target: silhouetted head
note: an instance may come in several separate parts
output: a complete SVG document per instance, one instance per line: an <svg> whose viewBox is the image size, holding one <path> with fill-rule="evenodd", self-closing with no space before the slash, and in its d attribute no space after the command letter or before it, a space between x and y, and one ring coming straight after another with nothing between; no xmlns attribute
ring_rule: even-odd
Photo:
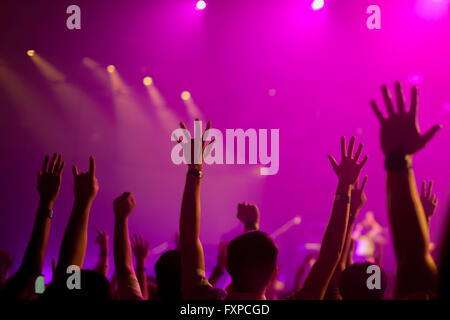
<svg viewBox="0 0 450 320"><path fill-rule="evenodd" d="M387 284L387 277L385 272L378 265L367 262L360 263L355 263L347 267L342 274L339 281L339 288L341 296L345 300L382 300ZM377 279L378 275L380 279Z"/></svg>
<svg viewBox="0 0 450 320"><path fill-rule="evenodd" d="M232 278L233 287L237 292L246 293L259 293L266 288L276 271L278 250L275 243L269 235L260 231L252 231L241 235L231 241L228 246L227 257L227 269Z"/></svg>
<svg viewBox="0 0 450 320"><path fill-rule="evenodd" d="M164 253L158 260L155 265L156 282L161 300L181 300L181 259L179 251L175 250L171 250Z"/></svg>
<svg viewBox="0 0 450 320"><path fill-rule="evenodd" d="M41 297L44 300L65 300L69 299L76 300L111 300L110 289L108 280L98 272L90 270L81 270L80 275L80 289L74 288L70 290L67 282L72 283L69 278L74 274L68 274L63 277L51 282Z"/></svg>

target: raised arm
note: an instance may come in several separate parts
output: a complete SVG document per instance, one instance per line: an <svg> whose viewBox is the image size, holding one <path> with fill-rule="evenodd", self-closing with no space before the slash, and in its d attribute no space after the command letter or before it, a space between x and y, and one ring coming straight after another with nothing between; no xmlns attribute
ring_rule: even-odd
<svg viewBox="0 0 450 320"><path fill-rule="evenodd" d="M345 237L343 250L338 263L335 269L332 277L329 284L327 294L328 299L332 299L333 300L338 299L339 295L337 295L339 283L339 279L342 273L345 269L347 265L348 259L349 254L352 241L352 233L354 226L356 218L360 210L366 201L366 197L364 191L365 186L367 182L367 176L365 176L362 183L360 188L358 190L358 181L353 185L351 193L351 199L349 215L347 227Z"/></svg>
<svg viewBox="0 0 450 320"><path fill-rule="evenodd" d="M5 298L12 299L24 299L33 286L36 279L41 273L47 247L53 210L53 206L58 196L61 183L61 174L64 167L64 163L61 156L55 153L50 163L48 155L45 159L41 170L38 174L38 181L37 185L40 196L40 199L32 233L21 265L16 273L6 284L2 294Z"/></svg>
<svg viewBox="0 0 450 320"><path fill-rule="evenodd" d="M99 246L99 252L98 261L95 267L94 266L94 270L103 275L107 278L108 274L109 265L108 258L108 246L109 238L105 231L100 231L96 226L97 237L95 241Z"/></svg>
<svg viewBox="0 0 450 320"><path fill-rule="evenodd" d="M192 299L195 287L200 284L202 277L205 277L205 266L203 249L199 238L201 210L200 203L200 190L202 174L203 151L205 148L204 135L195 138L201 140L201 155L196 155L195 140L192 139L184 124L185 123L181 123L181 127L185 133L185 137L189 139L188 146L191 150L190 154L192 158L188 162L188 169L182 201L180 219L180 250L182 269L182 292L184 299ZM209 121L206 130L210 128L211 124ZM199 125L197 120L194 125Z"/></svg>
<svg viewBox="0 0 450 320"><path fill-rule="evenodd" d="M143 239L142 235L136 235L132 239L132 249L135 257L136 263L136 270L135 268L137 278L143 295L144 300L148 300L149 294L148 296L147 278L145 264L147 258L149 253L149 242Z"/></svg>
<svg viewBox="0 0 450 320"><path fill-rule="evenodd" d="M122 300L129 300L142 299L143 297L134 270L132 258L132 251L129 237L128 226L128 217L134 208L135 206L135 200L133 196L130 192L126 192L114 200L115 223L114 234L114 260L117 277L117 299Z"/></svg>
<svg viewBox="0 0 450 320"><path fill-rule="evenodd" d="M335 268L340 258L344 245L350 207L351 186L356 182L362 168L367 160L367 156L359 163L357 162L362 151L363 146L361 142L354 156L353 151L356 137L352 137L347 150L344 136L341 139L341 154L342 160L339 166L333 157L329 155L329 159L334 170L338 177L338 184L334 199L332 211L322 242L320 252L317 260L311 269L304 283L302 289L293 297L299 299L323 299L325 293Z"/></svg>
<svg viewBox="0 0 450 320"><path fill-rule="evenodd" d="M412 163L412 155L423 148L441 127L437 125L433 127L425 134L421 136L417 121L417 88L413 87L411 91L411 106L409 111L405 111L405 103L400 83L395 84L397 107L397 112L394 111L394 107L389 90L386 86L381 87L389 117L384 117L374 101L371 102L372 107L381 124L381 144L385 157L385 168L387 172L387 194L389 219L397 262L397 272L395 298L404 298L419 293L436 294L437 274L436 266L428 250L429 242L427 220L417 190Z"/></svg>
<svg viewBox="0 0 450 320"><path fill-rule="evenodd" d="M95 160L91 155L89 166L89 171L84 173L78 173L78 168L74 165L72 169L74 178L74 203L71 215L65 231L62 243L60 249L58 262L56 270L57 277L65 274L67 269L71 265L76 265L81 269L83 265L87 243L87 232L90 209L98 191L98 183L95 174Z"/></svg>

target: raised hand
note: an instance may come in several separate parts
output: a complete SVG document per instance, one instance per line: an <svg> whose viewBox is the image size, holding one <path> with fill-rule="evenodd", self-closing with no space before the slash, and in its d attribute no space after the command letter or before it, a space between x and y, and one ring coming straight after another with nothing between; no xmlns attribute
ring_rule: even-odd
<svg viewBox="0 0 450 320"><path fill-rule="evenodd" d="M89 172L79 173L76 165L74 165L72 169L74 178L74 187L75 201L79 201L89 203L93 201L96 196L98 192L98 182L95 176L95 159L91 155L89 166Z"/></svg>
<svg viewBox="0 0 450 320"><path fill-rule="evenodd" d="M144 240L141 234L137 235L136 233L133 237L135 238L131 237L131 244L134 255L139 266L139 261L140 261L144 262L147 257L149 253L149 242Z"/></svg>
<svg viewBox="0 0 450 320"><path fill-rule="evenodd" d="M61 184L61 175L65 165L64 161L62 161L62 155L55 153L50 163L49 162L49 156L46 156L43 164L42 169L38 174L38 178L37 187L40 195L41 201L46 203L51 207L55 202L58 196Z"/></svg>
<svg viewBox="0 0 450 320"><path fill-rule="evenodd" d="M257 206L253 204L248 204L247 202L243 202L243 203L238 204L238 208L237 217L245 226L247 228L244 230L248 231L249 227L253 228L258 229L259 223L259 216L260 218L259 210Z"/></svg>
<svg viewBox="0 0 450 320"><path fill-rule="evenodd" d="M346 150L346 144L345 137L341 137L341 163L338 165L335 159L330 155L328 157L333 168L338 177L340 183L347 185L354 185L359 175L362 168L366 162L368 158L367 154L359 164L357 162L362 152L363 144L359 143L358 149L353 157L353 152L355 141L354 135L350 140L348 147L348 150Z"/></svg>
<svg viewBox="0 0 450 320"><path fill-rule="evenodd" d="M423 181L421 187L421 191L420 198L426 217L429 222L436 209L438 202L438 198L437 200L436 194L432 194L433 181L429 182L427 190L426 189L426 185L425 181Z"/></svg>
<svg viewBox="0 0 450 320"><path fill-rule="evenodd" d="M421 134L417 120L418 96L418 92L417 87L413 86L411 90L411 98L409 111L405 109L405 101L400 83L396 81L395 85L397 112L395 112L390 92L386 85L382 85L382 92L388 114L388 118L385 118L373 99L371 103L372 108L380 122L381 126L381 141L382 149L385 155L395 151L407 155L412 155L424 147L441 128L441 125L435 125L423 135Z"/></svg>
<svg viewBox="0 0 450 320"><path fill-rule="evenodd" d="M367 199L365 194L364 191L367 181L367 176L365 176L363 180L360 188L358 190L359 178L357 180L355 184L353 185L351 193L350 214L356 214L362 207L366 202Z"/></svg>
<svg viewBox="0 0 450 320"><path fill-rule="evenodd" d="M207 144L206 143L207 136L205 134L211 127L211 121L208 121L204 132L201 137L196 138L198 139L201 138L201 154L195 154L195 137L193 138L183 122L180 122L180 126L184 131L184 138L190 139L190 144L187 145L190 146L191 150L184 150L186 157L190 156L190 160L187 159L189 169L195 169L201 171L204 158L208 153L214 142L214 139ZM178 137L178 143L181 143L183 141L183 137ZM194 125L197 125L199 123L199 119L195 119Z"/></svg>
<svg viewBox="0 0 450 320"><path fill-rule="evenodd" d="M95 229L97 233L97 238L96 236L95 243L97 243L99 245L101 250L107 250L108 246L109 237L108 236L106 233L106 231L101 231L96 227Z"/></svg>
<svg viewBox="0 0 450 320"><path fill-rule="evenodd" d="M124 192L123 194L114 200L114 210L116 217L120 218L120 217L124 218L128 217L130 213L131 213L135 206L135 199L131 192Z"/></svg>

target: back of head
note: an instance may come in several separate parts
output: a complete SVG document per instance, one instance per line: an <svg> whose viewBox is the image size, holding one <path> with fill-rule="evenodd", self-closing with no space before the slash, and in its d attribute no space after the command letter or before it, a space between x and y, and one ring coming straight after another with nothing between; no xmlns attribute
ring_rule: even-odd
<svg viewBox="0 0 450 320"><path fill-rule="evenodd" d="M65 276L51 282L41 297L44 300L65 300L69 299L80 300L100 300L102 301L111 300L110 289L108 280L98 272L90 270L81 270L80 277L80 289L75 288L69 289L67 281L71 274L65 275Z"/></svg>
<svg viewBox="0 0 450 320"><path fill-rule="evenodd" d="M387 283L387 277L385 272L378 265L368 262L363 262L361 263L355 263L347 267L342 274L339 281L339 290L341 295L344 300L382 300L383 298ZM377 279L374 278L379 276L379 288L377 288ZM369 277L370 277L374 277L369 281ZM370 282L370 287L367 283ZM380 271L378 275L378 270Z"/></svg>
<svg viewBox="0 0 450 320"><path fill-rule="evenodd" d="M278 252L276 245L269 235L260 231L252 231L241 235L231 241L228 246L227 253L227 269L231 276L234 290L243 293L259 293L267 286L276 268Z"/></svg>
<svg viewBox="0 0 450 320"><path fill-rule="evenodd" d="M181 259L179 251L175 250L169 250L162 255L155 264L155 268L156 282L161 300L181 300Z"/></svg>

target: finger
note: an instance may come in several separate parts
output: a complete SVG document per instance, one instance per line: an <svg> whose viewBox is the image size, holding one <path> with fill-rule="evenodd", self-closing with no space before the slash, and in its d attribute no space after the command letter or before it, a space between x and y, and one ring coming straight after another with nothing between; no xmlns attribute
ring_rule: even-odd
<svg viewBox="0 0 450 320"><path fill-rule="evenodd" d="M359 143L358 148L355 154L354 160L357 161L358 161L360 155L362 151L363 145L363 143Z"/></svg>
<svg viewBox="0 0 450 320"><path fill-rule="evenodd" d="M418 90L416 86L413 86L411 90L411 101L410 112L411 116L415 119L417 115L418 103Z"/></svg>
<svg viewBox="0 0 450 320"><path fill-rule="evenodd" d="M60 168L58 170L57 174L60 175L61 175L62 172L65 166L65 162L63 161L61 164Z"/></svg>
<svg viewBox="0 0 450 320"><path fill-rule="evenodd" d="M352 158L353 154L353 150L355 142L355 136L352 136L349 143L347 155L348 155L348 157Z"/></svg>
<svg viewBox="0 0 450 320"><path fill-rule="evenodd" d="M435 125L426 133L422 136L424 145L425 144L429 142L434 136L442 127L441 125Z"/></svg>
<svg viewBox="0 0 450 320"><path fill-rule="evenodd" d="M367 184L368 176L366 175L363 179L360 190L362 194L362 192L363 192L366 185Z"/></svg>
<svg viewBox="0 0 450 320"><path fill-rule="evenodd" d="M337 171L338 167L338 165L335 159L330 155L328 155L328 158L332 166L334 171Z"/></svg>
<svg viewBox="0 0 450 320"><path fill-rule="evenodd" d="M49 160L49 156L48 155L46 156L45 157L42 168L42 174L45 174L47 171L47 165Z"/></svg>
<svg viewBox="0 0 450 320"><path fill-rule="evenodd" d="M210 154L212 150L214 145L215 139L213 139L205 148L205 149L203 153L203 158L205 159Z"/></svg>
<svg viewBox="0 0 450 320"><path fill-rule="evenodd" d="M421 185L421 193L420 197L423 198L425 197L425 181L423 181Z"/></svg>
<svg viewBox="0 0 450 320"><path fill-rule="evenodd" d="M360 164L360 168L362 168L364 166L368 159L368 158L367 154L363 159Z"/></svg>
<svg viewBox="0 0 450 320"><path fill-rule="evenodd" d="M60 153L57 157L57 160L52 173L54 174L58 174L62 159L61 155Z"/></svg>
<svg viewBox="0 0 450 320"><path fill-rule="evenodd" d="M436 194L432 194L431 199L431 203L432 201L433 205L436 199Z"/></svg>
<svg viewBox="0 0 450 320"><path fill-rule="evenodd" d="M72 170L74 178L77 178L78 174L78 170L76 165L73 165Z"/></svg>
<svg viewBox="0 0 450 320"><path fill-rule="evenodd" d="M209 131L211 127L211 121L208 121L203 135L203 142L207 140L209 133Z"/></svg>
<svg viewBox="0 0 450 320"><path fill-rule="evenodd" d="M92 156L90 156L89 171L89 175L92 180L95 176L95 158Z"/></svg>
<svg viewBox="0 0 450 320"><path fill-rule="evenodd" d="M432 204L433 202L433 205L437 206L438 202L437 196L435 194L434 197Z"/></svg>
<svg viewBox="0 0 450 320"><path fill-rule="evenodd" d="M370 103L373 110L375 114L381 123L384 119L383 115L377 106L375 102L376 101L371 100Z"/></svg>
<svg viewBox="0 0 450 320"><path fill-rule="evenodd" d="M382 92L383 96L386 106L389 116L395 115L394 114L394 110L392 102L391 95L387 86L383 84L382 88Z"/></svg>
<svg viewBox="0 0 450 320"><path fill-rule="evenodd" d="M57 156L57 153L54 153L54 154L51 161L50 165L49 165L47 173L52 173L54 169L55 164Z"/></svg>
<svg viewBox="0 0 450 320"><path fill-rule="evenodd" d="M398 112L400 113L404 113L405 111L404 95L403 94L400 82L395 82L395 87L397 104Z"/></svg>
<svg viewBox="0 0 450 320"><path fill-rule="evenodd" d="M188 140L188 141L192 139L190 133L187 129L184 123L185 122L180 122L180 126L183 130L183 132L185 136Z"/></svg>
<svg viewBox="0 0 450 320"><path fill-rule="evenodd" d="M428 185L427 194L426 193L426 198L430 198L433 186L433 181L430 181Z"/></svg>
<svg viewBox="0 0 450 320"><path fill-rule="evenodd" d="M343 160L347 155L346 154L346 149L345 145L346 145L345 137L343 135L341 138L341 156Z"/></svg>

